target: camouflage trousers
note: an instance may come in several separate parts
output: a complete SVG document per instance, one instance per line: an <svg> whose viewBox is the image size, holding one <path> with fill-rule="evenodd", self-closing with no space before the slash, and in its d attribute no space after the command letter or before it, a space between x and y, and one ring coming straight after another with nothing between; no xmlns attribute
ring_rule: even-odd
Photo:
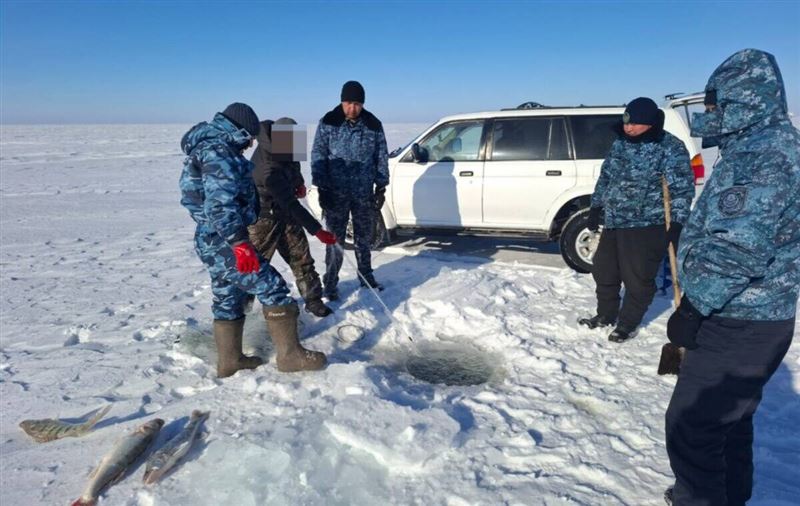
<svg viewBox="0 0 800 506"><path fill-rule="evenodd" d="M244 309L250 295L256 296L263 305L288 305L294 300L289 296L289 289L281 276L269 263L266 259L260 257L261 268L256 273L242 274L236 268L236 260L232 249L228 243L212 229L200 224L195 232L195 251L207 268L211 278L211 285L213 297L212 312L215 319L224 320L235 320L244 316Z"/></svg>
<svg viewBox="0 0 800 506"><path fill-rule="evenodd" d="M320 279L314 267L314 261L311 255L307 238L304 229L298 224L290 220L270 218L260 218L257 222L249 227L250 239L257 251L270 262L276 250L291 269L295 277L299 292L305 301L322 298L322 288Z"/></svg>
<svg viewBox="0 0 800 506"><path fill-rule="evenodd" d="M372 274L370 245L372 238L374 223L374 207L372 199L364 199L360 200L339 195L334 206L323 210L323 217L328 228L337 238L341 248L334 246L326 246L326 272L323 279L325 293L330 293L335 290L339 280L338 276L343 260L343 248L347 225L351 215L353 224L354 246L358 270L365 277Z"/></svg>

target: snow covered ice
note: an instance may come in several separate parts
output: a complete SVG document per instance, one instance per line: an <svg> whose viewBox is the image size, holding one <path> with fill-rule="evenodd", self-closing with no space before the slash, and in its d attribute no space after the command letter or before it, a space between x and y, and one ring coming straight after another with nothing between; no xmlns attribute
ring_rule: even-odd
<svg viewBox="0 0 800 506"><path fill-rule="evenodd" d="M345 262L335 315L321 320L302 312L300 333L305 345L328 353L330 366L318 373L282 374L276 371L271 344L257 304L247 321L245 347L271 359L267 365L221 381L215 377L215 351L211 340L210 281L192 246L193 223L179 203L178 181L182 158L177 142L189 125L3 126L0 160L0 278L2 303L0 357L0 502L4 505L66 504L80 495L88 473L124 432L157 415L167 421L158 443L177 433L193 409L210 410L205 439L198 442L180 465L155 487L142 485L143 466L104 493L100 504L149 505L169 504L516 505L659 505L672 478L664 446L663 417L675 379L655 375L672 294L657 297L637 338L622 345L607 342L604 332L578 328L575 319L595 308L592 278L571 271L428 250L410 252L397 244L375 254L376 277L387 286L380 294L399 325L393 325L370 293L360 289L352 268ZM754 506L800 505L800 434L800 347L795 343L767 388L756 418ZM407 357L449 347L484 355L492 373L486 383L466 386L424 383L407 372ZM24 419L77 417L110 402L112 411L86 436L36 445L16 425ZM426 125L386 125L390 150L408 141ZM294 288L292 272L277 258L274 264ZM320 243L310 241L320 270L324 253ZM408 341L405 328L414 330L414 343Z"/></svg>

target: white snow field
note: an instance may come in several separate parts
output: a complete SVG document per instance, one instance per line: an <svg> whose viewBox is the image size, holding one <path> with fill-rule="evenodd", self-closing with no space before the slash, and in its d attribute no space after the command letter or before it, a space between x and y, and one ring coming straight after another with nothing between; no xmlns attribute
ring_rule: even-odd
<svg viewBox="0 0 800 506"><path fill-rule="evenodd" d="M345 262L335 315L320 320L302 311L301 334L305 346L328 353L330 365L320 373L278 374L258 303L248 318L246 347L269 359L268 365L218 381L211 328L209 277L192 247L193 223L179 203L180 138L189 125L67 126L3 126L0 163L2 331L0 347L0 505L67 504L81 494L90 471L125 432L155 416L167 420L157 443L181 429L193 409L211 410L204 437L173 472L155 486L143 486L141 465L104 493L99 503L113 505L337 505L661 505L663 490L673 481L664 446L663 416L676 378L655 375L672 298L659 294L637 339L622 345L608 342L603 332L578 329L575 319L595 309L592 277L572 271L391 246L374 256L377 278L387 285L382 295L397 323L393 323L368 291L360 290L351 265ZM767 388L756 421L754 506L800 505L800 347L795 343ZM483 357L488 383L471 386L433 385L408 374L407 358L446 358L472 363ZM37 445L17 427L22 419L77 418L109 402L114 407L90 434ZM425 125L387 125L390 150L407 141ZM297 294L291 273L282 259L274 262ZM318 269L322 268L323 246L310 238Z"/></svg>

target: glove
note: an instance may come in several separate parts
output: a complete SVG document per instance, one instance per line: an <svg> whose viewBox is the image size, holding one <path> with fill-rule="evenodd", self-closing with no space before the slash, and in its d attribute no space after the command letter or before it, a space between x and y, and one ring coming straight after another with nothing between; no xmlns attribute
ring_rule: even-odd
<svg viewBox="0 0 800 506"><path fill-rule="evenodd" d="M374 195L375 210L380 210L385 202L385 198L386 186L376 188Z"/></svg>
<svg viewBox="0 0 800 506"><path fill-rule="evenodd" d="M684 294L681 300L680 305L673 314L669 317L667 328L667 338L674 344L691 350L697 348L696 336L705 317L693 306L686 295Z"/></svg>
<svg viewBox="0 0 800 506"><path fill-rule="evenodd" d="M307 195L307 190L306 185L302 184L296 188L295 192L295 196L298 198L303 198Z"/></svg>
<svg viewBox="0 0 800 506"><path fill-rule="evenodd" d="M587 227L590 231L595 232L599 232L600 219L603 211L603 207L591 207L589 213L587 223Z"/></svg>
<svg viewBox="0 0 800 506"><path fill-rule="evenodd" d="M676 222L672 222L667 232L667 242L672 244L676 253L678 249L679 238L682 230L682 224Z"/></svg>
<svg viewBox="0 0 800 506"><path fill-rule="evenodd" d="M260 263L256 251L251 243L247 241L243 241L234 245L233 250L236 260L236 268L239 273L246 274L257 272L260 268Z"/></svg>
<svg viewBox="0 0 800 506"><path fill-rule="evenodd" d="M332 233L324 229L320 229L314 236L323 243L327 245L334 245L337 241L336 236Z"/></svg>
<svg viewBox="0 0 800 506"><path fill-rule="evenodd" d="M328 190L319 187L318 193L320 194L318 199L320 207L324 210L331 209L334 203L334 197L332 193Z"/></svg>

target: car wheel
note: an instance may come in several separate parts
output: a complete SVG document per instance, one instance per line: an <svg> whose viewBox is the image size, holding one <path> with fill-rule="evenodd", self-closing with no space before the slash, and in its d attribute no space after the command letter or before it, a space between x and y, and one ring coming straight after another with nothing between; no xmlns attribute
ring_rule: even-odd
<svg viewBox="0 0 800 506"><path fill-rule="evenodd" d="M564 225L559 241L559 245L562 257L567 265L578 272L583 273L587 273L591 272L593 257L596 251L600 236L600 232L592 232L587 227L589 208L579 211L571 216Z"/></svg>
<svg viewBox="0 0 800 506"><path fill-rule="evenodd" d="M388 244L389 235L384 222L382 215L380 211L376 211L373 223L372 235L370 241L370 248L373 250L377 250ZM346 229L345 242L348 246L353 247L354 245L354 235L352 217L348 222Z"/></svg>

